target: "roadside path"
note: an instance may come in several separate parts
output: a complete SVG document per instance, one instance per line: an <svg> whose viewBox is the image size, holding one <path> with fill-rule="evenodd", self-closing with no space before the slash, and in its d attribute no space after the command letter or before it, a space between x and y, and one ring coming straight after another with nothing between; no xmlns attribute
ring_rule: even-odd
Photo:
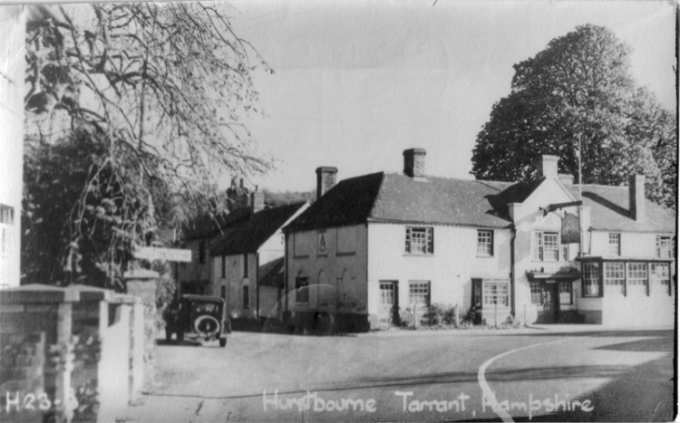
<svg viewBox="0 0 680 423"><path fill-rule="evenodd" d="M498 413L508 421L526 419L527 413L521 408L499 413L502 402L531 405L532 398L560 397L556 400L590 399L594 404L597 397L583 397L612 382L635 366L654 361L668 353L659 350L622 350L615 354L605 348L628 342L646 344L669 331L604 332L600 331L558 333L533 329L518 331L482 331L478 333L456 334L382 333L343 337L308 337L236 333L226 349L159 346L157 390L145 398L145 406L130 408L125 416L127 421L178 421L386 421L499 420ZM536 414L547 417L546 410L543 406ZM374 399L373 412L367 403ZM609 406L599 401L597 407Z"/></svg>

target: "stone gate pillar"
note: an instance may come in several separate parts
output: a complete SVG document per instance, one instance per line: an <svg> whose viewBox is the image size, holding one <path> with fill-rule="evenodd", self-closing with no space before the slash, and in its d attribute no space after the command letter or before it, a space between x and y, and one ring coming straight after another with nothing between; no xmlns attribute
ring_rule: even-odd
<svg viewBox="0 0 680 423"><path fill-rule="evenodd" d="M143 346L143 355L144 371L142 387L142 393L148 393L153 389L154 375L154 363L155 341L156 292L157 280L160 278L157 272L146 269L136 269L132 271L125 272L124 277L126 283L127 293L140 298L142 303L144 330L144 340L133 339L133 343L142 342ZM137 315L139 308L133 308L133 318L136 322L141 317Z"/></svg>

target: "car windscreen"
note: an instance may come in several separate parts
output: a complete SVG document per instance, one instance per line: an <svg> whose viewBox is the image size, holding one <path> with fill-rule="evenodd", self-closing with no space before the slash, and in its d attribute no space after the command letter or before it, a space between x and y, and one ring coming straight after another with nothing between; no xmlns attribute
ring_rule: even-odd
<svg viewBox="0 0 680 423"><path fill-rule="evenodd" d="M216 303L202 302L194 302L191 306L191 310L195 313L214 313L218 311L218 304Z"/></svg>

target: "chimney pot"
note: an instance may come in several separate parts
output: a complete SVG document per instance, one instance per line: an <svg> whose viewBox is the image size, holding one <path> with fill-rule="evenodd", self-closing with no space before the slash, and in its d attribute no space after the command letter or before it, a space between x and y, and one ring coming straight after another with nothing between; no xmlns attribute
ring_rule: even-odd
<svg viewBox="0 0 680 423"><path fill-rule="evenodd" d="M256 213L264 209L265 206L264 201L264 192L258 191L257 190L251 194L250 195L250 205L253 213Z"/></svg>
<svg viewBox="0 0 680 423"><path fill-rule="evenodd" d="M547 179L551 179L558 178L558 163L559 157L552 155L542 155L538 157L537 169L539 177L543 177Z"/></svg>
<svg viewBox="0 0 680 423"><path fill-rule="evenodd" d="M425 178L425 162L426 150L421 148L413 148L409 149L403 151L404 163L404 174L412 178Z"/></svg>
<svg viewBox="0 0 680 423"><path fill-rule="evenodd" d="M316 168L317 180L317 200L327 192L335 185L336 181L336 175L338 171L337 167L324 166Z"/></svg>
<svg viewBox="0 0 680 423"><path fill-rule="evenodd" d="M643 175L635 174L630 176L629 183L629 200L631 217L637 222L644 221L645 217L645 176Z"/></svg>

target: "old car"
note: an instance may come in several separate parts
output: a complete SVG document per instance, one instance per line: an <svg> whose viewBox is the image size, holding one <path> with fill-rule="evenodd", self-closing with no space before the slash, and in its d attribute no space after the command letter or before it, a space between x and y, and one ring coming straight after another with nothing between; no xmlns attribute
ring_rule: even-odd
<svg viewBox="0 0 680 423"><path fill-rule="evenodd" d="M163 317L166 326L165 330L166 340L170 341L174 332L178 341L182 341L185 337L192 340L198 340L211 341L218 340L221 347L226 346L227 340L226 334L231 333L231 322L226 316L226 305L224 299L219 297L199 295L183 295L170 303L163 312Z"/></svg>

